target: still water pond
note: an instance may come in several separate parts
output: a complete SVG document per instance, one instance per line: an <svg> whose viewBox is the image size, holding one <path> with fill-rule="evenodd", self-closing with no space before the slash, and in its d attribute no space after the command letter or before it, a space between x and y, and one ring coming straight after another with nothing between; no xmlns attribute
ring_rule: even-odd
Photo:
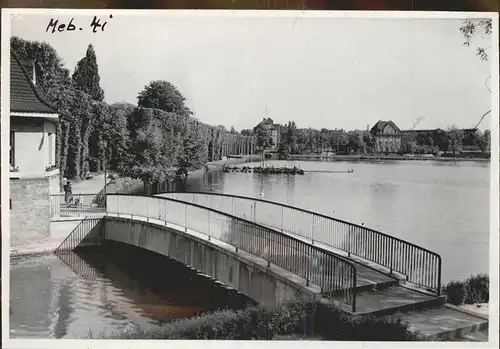
<svg viewBox="0 0 500 349"><path fill-rule="evenodd" d="M210 191L257 197L262 193L267 200L276 201L303 208L369 227L414 243L440 254L443 260L443 282L463 278L478 273L487 273L489 269L489 208L490 162L459 162L455 163L431 161L342 162L326 161L266 161L266 166L296 166L307 171L336 171L354 169L353 174L341 173L307 172L303 175L267 175L248 173L219 173L213 172L193 178L173 189L184 191Z"/></svg>
<svg viewBox="0 0 500 349"><path fill-rule="evenodd" d="M250 300L244 296L226 288L174 261L129 245L107 242L104 246L87 248L60 258L54 255L11 261L10 282L11 301L10 330L10 338L84 338L90 330L95 333L123 330L135 324L142 327L225 307L236 308L244 307Z"/></svg>

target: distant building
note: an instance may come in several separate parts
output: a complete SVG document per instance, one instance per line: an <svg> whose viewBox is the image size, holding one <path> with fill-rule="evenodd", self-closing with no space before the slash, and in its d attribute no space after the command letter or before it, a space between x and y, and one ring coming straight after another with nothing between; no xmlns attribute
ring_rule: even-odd
<svg viewBox="0 0 500 349"><path fill-rule="evenodd" d="M263 118L263 119L259 124L254 127L254 133L259 126L266 130L269 137L270 137L271 141L270 149L272 150L277 148L281 140L281 137L283 133L281 131L282 126L278 124L275 124L273 120L270 118Z"/></svg>
<svg viewBox="0 0 500 349"><path fill-rule="evenodd" d="M15 53L11 51L10 62L10 181L11 231L14 238L16 233L38 235L36 236L50 234L50 194L60 193L60 174L56 164L56 132L60 114L46 102L41 91L37 88L34 62L21 62Z"/></svg>
<svg viewBox="0 0 500 349"><path fill-rule="evenodd" d="M401 151L401 147L402 135L399 128L391 121L383 121L379 120L372 128L370 132L374 137L375 141L374 150L377 153L397 153Z"/></svg>

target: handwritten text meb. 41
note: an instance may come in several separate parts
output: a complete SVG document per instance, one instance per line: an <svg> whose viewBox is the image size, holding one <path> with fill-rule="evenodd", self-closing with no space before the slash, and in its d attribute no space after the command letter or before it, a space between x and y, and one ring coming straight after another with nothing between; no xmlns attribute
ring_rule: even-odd
<svg viewBox="0 0 500 349"><path fill-rule="evenodd" d="M105 21L95 15L90 23L91 24L81 26L76 23L74 18L71 18L69 22L64 22L57 19L51 18L46 28L46 32L54 33L59 32L69 32L77 30L81 31L85 28L89 26L93 33L101 32L105 30L108 20ZM114 16L109 15L110 20Z"/></svg>

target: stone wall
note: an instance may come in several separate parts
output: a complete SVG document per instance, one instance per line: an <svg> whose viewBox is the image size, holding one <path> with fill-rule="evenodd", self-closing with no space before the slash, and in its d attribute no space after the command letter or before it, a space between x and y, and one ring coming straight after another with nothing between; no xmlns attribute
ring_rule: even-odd
<svg viewBox="0 0 500 349"><path fill-rule="evenodd" d="M121 218L109 217L105 221L105 239L129 244L143 248L174 259L203 273L233 288L260 303L268 305L274 305L288 300L301 299L309 300L321 298L319 287L317 290L294 281L278 272L258 263L255 258L249 259L242 254L222 247L189 234L156 224Z"/></svg>
<svg viewBox="0 0 500 349"><path fill-rule="evenodd" d="M50 207L49 182L48 178L35 178L31 179L10 179L10 195L11 203L10 220L11 244L16 245L29 243L34 240L50 236Z"/></svg>

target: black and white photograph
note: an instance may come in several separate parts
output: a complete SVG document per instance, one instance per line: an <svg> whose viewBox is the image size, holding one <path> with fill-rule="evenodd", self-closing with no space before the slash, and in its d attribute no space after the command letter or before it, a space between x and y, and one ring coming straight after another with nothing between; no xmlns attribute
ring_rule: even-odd
<svg viewBox="0 0 500 349"><path fill-rule="evenodd" d="M58 347L91 343L104 347L113 340L172 340L259 341L259 345L314 345L329 340L362 347L372 342L464 342L465 347L498 347L498 244L499 92L498 13L393 12L31 10L2 10L2 302L3 344L12 347Z"/></svg>

